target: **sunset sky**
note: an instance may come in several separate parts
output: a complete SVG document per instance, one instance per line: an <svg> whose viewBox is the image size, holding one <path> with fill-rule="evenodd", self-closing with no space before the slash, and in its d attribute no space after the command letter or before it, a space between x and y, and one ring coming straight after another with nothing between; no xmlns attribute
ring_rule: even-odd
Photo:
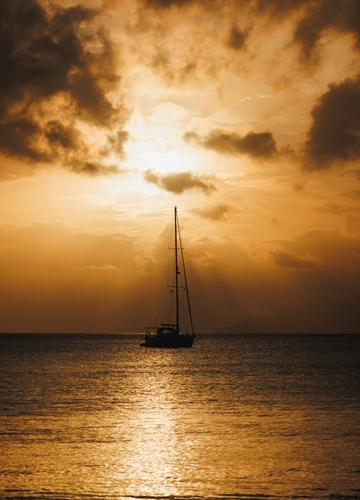
<svg viewBox="0 0 360 500"><path fill-rule="evenodd" d="M360 2L354 0L76 0L0 0L0 332L139 332L155 319L174 206L178 206L196 331L208 333L250 317L265 317L289 312L316 298L350 298L360 294Z"/></svg>

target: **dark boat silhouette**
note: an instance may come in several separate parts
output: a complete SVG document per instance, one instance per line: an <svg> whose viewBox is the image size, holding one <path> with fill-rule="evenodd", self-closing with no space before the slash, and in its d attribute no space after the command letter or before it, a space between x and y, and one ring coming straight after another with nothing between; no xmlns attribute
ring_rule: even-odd
<svg viewBox="0 0 360 500"><path fill-rule="evenodd" d="M166 323L162 323L158 326L146 328L145 342L140 346L154 348L191 348L195 338L187 281L183 251L181 240L180 229L177 212L177 207L174 207L174 273L173 272L174 285L169 286L171 292L175 291L175 317L174 322ZM184 321L184 328L190 329L185 333L180 330L180 320L179 291L181 290L185 296L185 310L187 314L187 322ZM182 273L182 283L179 282L179 277Z"/></svg>

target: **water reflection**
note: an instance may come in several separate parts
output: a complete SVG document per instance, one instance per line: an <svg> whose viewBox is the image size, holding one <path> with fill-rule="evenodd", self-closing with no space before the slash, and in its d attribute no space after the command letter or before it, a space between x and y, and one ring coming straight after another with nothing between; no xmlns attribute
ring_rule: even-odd
<svg viewBox="0 0 360 500"><path fill-rule="evenodd" d="M128 423L130 432L130 439L124 455L124 449L119 449L119 459L128 465L128 494L146 495L175 496L180 495L181 478L185 468L184 458L186 454L179 441L179 428L183 427L182 416L179 412L181 405L178 400L178 393L179 381L174 372L168 369L176 363L176 353L169 351L163 352L157 351L144 360L145 364L141 374L134 374L132 381L134 386L133 403ZM159 367L159 357L161 362ZM151 365L147 364L151 360Z"/></svg>
<svg viewBox="0 0 360 500"><path fill-rule="evenodd" d="M269 498L328 498L332 495L345 495L359 498L359 462L360 432L358 415L359 401L359 344L343 340L335 345L298 338L297 342L272 338L228 338L226 342L210 337L197 349L178 351L140 350L138 338L92 338L73 338L54 341L27 341L26 349L13 343L7 351L0 351L0 414L1 418L0 497L65 498L85 498L120 499L128 497L246 498L263 496Z"/></svg>

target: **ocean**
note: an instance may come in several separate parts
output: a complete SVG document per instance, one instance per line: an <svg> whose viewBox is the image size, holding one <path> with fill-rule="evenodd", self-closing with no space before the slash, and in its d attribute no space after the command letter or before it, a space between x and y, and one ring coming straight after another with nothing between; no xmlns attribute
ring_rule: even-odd
<svg viewBox="0 0 360 500"><path fill-rule="evenodd" d="M147 349L138 346L144 337L137 335L32 335L0 335L0 498L45 499L228 499L360 499L360 335L198 335L192 349L166 350Z"/></svg>

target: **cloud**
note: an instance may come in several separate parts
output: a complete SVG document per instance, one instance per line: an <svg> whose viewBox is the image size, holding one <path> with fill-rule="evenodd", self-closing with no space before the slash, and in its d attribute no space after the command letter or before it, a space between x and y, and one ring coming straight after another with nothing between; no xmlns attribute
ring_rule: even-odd
<svg viewBox="0 0 360 500"><path fill-rule="evenodd" d="M349 214L346 220L345 224L346 232L352 234L359 234L360 232L360 217Z"/></svg>
<svg viewBox="0 0 360 500"><path fill-rule="evenodd" d="M245 48L246 43L249 33L249 31L244 30L240 30L236 24L234 24L231 30L227 41L227 45L231 48L235 50L240 50Z"/></svg>
<svg viewBox="0 0 360 500"><path fill-rule="evenodd" d="M168 247L170 227L156 239L146 236L146 250L139 252L140 234L136 236L79 232L67 227L42 225L19 227L9 224L0 228L1 245L0 250L0 307L3 331L113 332L139 331L158 309L158 294L150 291L160 290L165 266L164 258ZM339 231L315 230L291 240L273 242L271 248L275 254L264 253L264 244L252 245L251 250L259 247L263 253L250 258L248 252L229 238L196 240L186 237L187 271L198 331L210 332L224 326L224 316L231 325L243 317L271 315L290 310L314 297L337 297L343 293L360 295L360 235L346 235Z"/></svg>
<svg viewBox="0 0 360 500"><path fill-rule="evenodd" d="M104 165L100 163L96 162L86 161L73 160L69 165L69 169L74 173L83 174L90 176L105 175L109 175L119 173L119 169L118 169L117 165Z"/></svg>
<svg viewBox="0 0 360 500"><path fill-rule="evenodd" d="M271 219L270 223L273 228L285 226L283 225L285 224L283 220L277 217L275 217Z"/></svg>
<svg viewBox="0 0 360 500"><path fill-rule="evenodd" d="M182 194L186 191L193 190L198 190L202 191L207 195L216 190L215 186L205 177L195 175L190 172L185 172L177 173L175 172L167 174L160 174L149 168L144 174L144 178L146 182L154 184L164 190L178 194Z"/></svg>
<svg viewBox="0 0 360 500"><path fill-rule="evenodd" d="M354 169L347 170L346 175L349 175L355 177L360 183L360 169L356 168Z"/></svg>
<svg viewBox="0 0 360 500"><path fill-rule="evenodd" d="M339 193L339 196L350 199L355 200L359 200L360 198L360 190L350 190Z"/></svg>
<svg viewBox="0 0 360 500"><path fill-rule="evenodd" d="M325 31L334 28L339 31L353 34L355 38L357 47L360 48L360 20L359 22L360 7L357 0L345 0L341 3L336 0L323 0L315 2L305 0L301 2L294 2L308 7L303 15L300 19L294 33L294 41L298 43L301 47L303 56L307 61L313 56L321 37Z"/></svg>
<svg viewBox="0 0 360 500"><path fill-rule="evenodd" d="M220 11L227 14L233 23L229 36L225 42L227 46L239 51L244 48L249 31L239 29L236 23L241 14L246 18L249 26L256 26L260 19L265 22L267 28L273 28L277 25L291 20L293 24L292 29L292 44L300 48L300 60L307 64L311 63L316 65L320 60L321 39L330 30L336 30L340 33L350 33L354 38L355 46L360 49L360 7L357 0L315 0L230 0L226 2L226 9L224 9L224 3L216 0L143 0L142 5L147 9L168 11L174 7L184 10L196 5L198 9L202 9L216 13Z"/></svg>
<svg viewBox="0 0 360 500"><path fill-rule="evenodd" d="M355 79L347 79L341 83L330 85L328 91L322 95L312 110L312 124L307 136L305 147L305 161L304 168L310 170L328 169L335 164L339 164L351 160L360 159L360 76Z"/></svg>
<svg viewBox="0 0 360 500"><path fill-rule="evenodd" d="M73 268L76 270L80 270L101 271L105 270L106 271L113 271L118 269L113 265L107 264L108 265L98 266L93 265L87 266L82 266Z"/></svg>
<svg viewBox="0 0 360 500"><path fill-rule="evenodd" d="M256 133L250 132L243 137L236 133L229 133L219 130L215 130L205 137L201 137L197 134L193 132L189 132L184 135L184 139L187 141L194 141L203 148L213 150L221 154L238 155L247 155L253 158L260 159L273 157L277 151L276 143L271 132Z"/></svg>
<svg viewBox="0 0 360 500"><path fill-rule="evenodd" d="M116 154L119 158L123 159L126 157L124 149L124 145L125 145L129 137L128 131L123 130L119 130L112 134L108 135L108 139L106 147L102 150L102 154L106 156L112 152Z"/></svg>
<svg viewBox="0 0 360 500"><path fill-rule="evenodd" d="M300 255L294 252L280 250L271 252L272 259L277 266L286 268L295 269L301 269L308 270L313 269L318 267L320 262L319 258L315 256L308 253L304 255Z"/></svg>
<svg viewBox="0 0 360 500"><path fill-rule="evenodd" d="M36 142L41 130L40 126L27 118L20 118L4 124L0 124L0 151L7 156L11 156L35 162L46 161L50 159L45 152L36 147Z"/></svg>
<svg viewBox="0 0 360 500"><path fill-rule="evenodd" d="M44 132L45 136L49 143L55 147L58 146L65 149L76 149L79 145L79 132L75 129L71 127L65 127L63 123L58 120L52 120L47 122L44 128Z"/></svg>
<svg viewBox="0 0 360 500"><path fill-rule="evenodd" d="M202 208L192 209L191 212L203 218L212 220L217 221L221 221L226 220L226 216L231 206L224 204L219 204Z"/></svg>
<svg viewBox="0 0 360 500"><path fill-rule="evenodd" d="M321 205L315 209L318 212L336 214L340 214L347 213L352 210L353 210L353 207L346 205L339 204L333 203L329 203Z"/></svg>
<svg viewBox="0 0 360 500"><path fill-rule="evenodd" d="M275 250L270 251L271 258L279 265L285 267L303 267L301 266L319 267L320 262L322 268L328 270L328 272L337 273L345 280L347 276L346 267L352 267L354 264L354 256L360 254L360 240L358 236L353 237L347 235L338 229L330 230L320 229L316 229L303 234L293 240L286 240L277 242L279 247ZM353 219L348 217L347 221L357 221L356 217ZM358 264L358 256L355 263L357 267Z"/></svg>
<svg viewBox="0 0 360 500"><path fill-rule="evenodd" d="M307 183L305 182L307 181L298 180L296 180L292 182L292 186L295 192L299 193L304 192Z"/></svg>
<svg viewBox="0 0 360 500"><path fill-rule="evenodd" d="M151 122L161 124L178 121L182 121L184 122L189 119L189 111L184 108L184 107L171 102L164 102L152 108L151 111L152 112L149 118Z"/></svg>
<svg viewBox="0 0 360 500"><path fill-rule="evenodd" d="M96 11L80 6L57 10L51 18L36 0L29 0L25 3L19 0L2 0L1 37L1 45L0 66L6 69L1 80L0 116L4 117L15 104L28 104L27 99L35 100L54 95L60 92L68 92L76 105L78 113L85 113L89 119L97 123L106 123L115 114L115 110L100 85L99 78L104 78L109 81L117 80L112 67L113 58L112 47L104 32L99 30L90 42L99 44L100 52L98 56L88 50L85 38L81 37L81 28L96 17Z"/></svg>
<svg viewBox="0 0 360 500"><path fill-rule="evenodd" d="M1 0L0 39L0 67L2 76L0 80L0 154L31 163L35 166L39 163L56 163L76 172L105 172L107 165L101 159L101 168L92 169L78 168L79 163L83 163L90 154L94 159L95 151L94 145L89 145L77 126L77 121L83 121L93 127L117 131L121 140L109 141L109 149L119 156L124 156L122 147L127 135L123 130L126 114L124 108L111 102L106 94L120 81L116 71L116 53L105 31L94 26L99 12L80 5L67 8L53 7L48 10L37 0Z"/></svg>
<svg viewBox="0 0 360 500"><path fill-rule="evenodd" d="M303 62L307 64L310 62L317 64L320 59L319 53L320 43L322 38L327 31L334 29L342 33L348 33L354 36L356 46L360 49L360 7L357 0L345 0L341 2L336 0L255 0L252 3L254 12L259 16L265 18L273 23L280 23L292 18L294 20L293 33L293 43L299 47L301 52L300 56Z"/></svg>
<svg viewBox="0 0 360 500"><path fill-rule="evenodd" d="M182 7L190 5L196 3L198 3L198 0L144 0L145 6L158 9L167 9L171 7ZM209 1L203 3L211 3L211 0L207 0Z"/></svg>
<svg viewBox="0 0 360 500"><path fill-rule="evenodd" d="M138 272L143 275L151 275L155 274L156 270L156 260L150 255L137 255L134 259L136 265L138 269Z"/></svg>

